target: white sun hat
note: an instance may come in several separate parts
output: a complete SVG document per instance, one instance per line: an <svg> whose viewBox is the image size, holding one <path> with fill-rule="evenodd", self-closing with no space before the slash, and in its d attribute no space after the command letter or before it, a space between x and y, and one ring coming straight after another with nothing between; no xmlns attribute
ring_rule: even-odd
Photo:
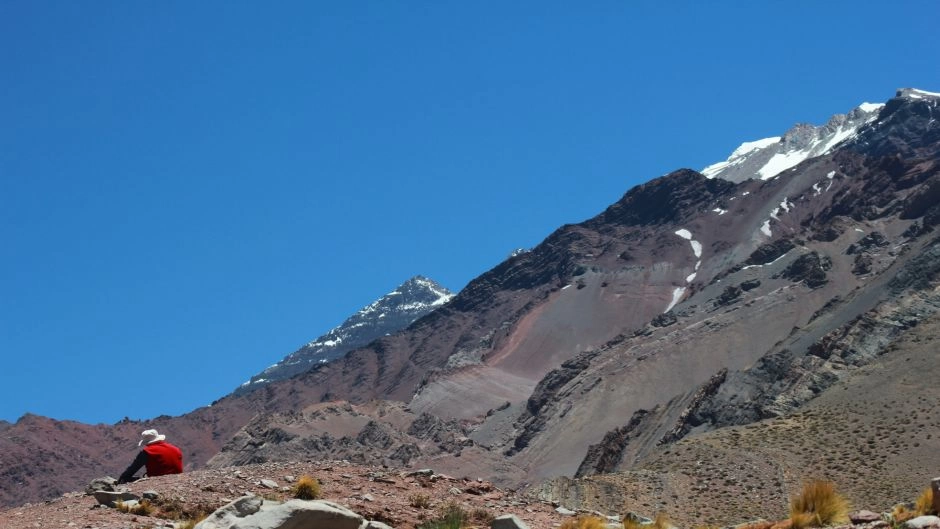
<svg viewBox="0 0 940 529"><path fill-rule="evenodd" d="M158 433L156 429L150 429L142 432L141 435L141 439L138 444L139 447L143 444L149 444L165 440L166 436Z"/></svg>

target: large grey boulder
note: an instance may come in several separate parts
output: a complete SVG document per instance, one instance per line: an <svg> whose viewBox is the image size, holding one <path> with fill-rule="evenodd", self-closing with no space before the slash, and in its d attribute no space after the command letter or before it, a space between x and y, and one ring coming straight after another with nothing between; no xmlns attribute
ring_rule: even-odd
<svg viewBox="0 0 940 529"><path fill-rule="evenodd" d="M86 495L91 495L98 491L116 491L117 480L115 478L108 476L93 479L86 487L85 490Z"/></svg>
<svg viewBox="0 0 940 529"><path fill-rule="evenodd" d="M142 498L136 494L128 492L108 491L95 491L93 494L98 503L110 507L115 507L116 502L125 502L133 500L139 501Z"/></svg>
<svg viewBox="0 0 940 529"><path fill-rule="evenodd" d="M934 516L919 516L903 523L902 526L905 529L940 529L940 517Z"/></svg>
<svg viewBox="0 0 940 529"><path fill-rule="evenodd" d="M251 496L241 498L219 509L197 525L195 529L261 529L359 529L364 523L363 517L337 504L322 500L292 500L282 503L265 501L258 497Z"/></svg>
<svg viewBox="0 0 940 529"><path fill-rule="evenodd" d="M511 514L500 516L491 521L490 526L491 529L529 529L527 525L520 519L516 516Z"/></svg>
<svg viewBox="0 0 940 529"><path fill-rule="evenodd" d="M202 528L204 523L206 529L211 528L229 527L233 524L246 517L257 513L261 508L264 501L261 497L252 495L241 497L218 509L208 516L204 521L196 526Z"/></svg>

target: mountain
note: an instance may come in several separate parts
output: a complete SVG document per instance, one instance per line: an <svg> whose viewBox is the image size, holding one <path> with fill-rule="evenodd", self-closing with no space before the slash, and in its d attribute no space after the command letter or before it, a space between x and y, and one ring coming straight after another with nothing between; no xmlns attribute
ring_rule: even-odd
<svg viewBox="0 0 940 529"><path fill-rule="evenodd" d="M381 298L360 310L324 335L308 343L279 362L252 377L236 390L236 394L251 391L274 381L286 379L308 370L313 366L334 360L353 350L364 346L378 338L399 331L449 301L454 296L451 292L434 281L421 276L415 276Z"/></svg>
<svg viewBox="0 0 940 529"><path fill-rule="evenodd" d="M919 490L929 469L918 460L940 449L940 436L927 437L940 392L911 378L918 372L933 376L927 343L940 318L940 242L934 230L940 221L940 95L907 88L878 108L867 104L830 123L737 150L727 165L704 174L684 168L636 187L594 218L557 229L540 244L480 275L449 301L405 328L290 378L263 385L259 390L231 395L189 414L147 421L185 446L189 468L309 458L359 457L362 461L424 466L450 474L472 473L508 486L530 485L535 492L570 505L605 504L651 512L663 507L678 515L685 501L715 525L747 518L749 505L781 504L805 476L826 471L848 478L866 472L877 448L892 455L878 462L877 485L853 487L858 504L885 505ZM30 446L54 446L58 435L85 435L96 440L73 465L90 475L121 471L141 423L88 427L33 417L10 426L0 436L0 468L6 469L3 483L24 483L23 487L1 489L6 504L50 493L59 462L48 456L37 474ZM835 438L825 425L843 425Z"/></svg>

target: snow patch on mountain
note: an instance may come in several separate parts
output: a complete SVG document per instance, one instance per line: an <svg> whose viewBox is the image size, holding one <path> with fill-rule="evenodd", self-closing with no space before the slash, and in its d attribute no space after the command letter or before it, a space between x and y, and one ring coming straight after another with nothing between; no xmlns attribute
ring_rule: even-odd
<svg viewBox="0 0 940 529"><path fill-rule="evenodd" d="M671 302L669 304L663 312L665 313L670 311L681 299L687 287L678 287L673 290Z"/></svg>
<svg viewBox="0 0 940 529"><path fill-rule="evenodd" d="M770 221L769 219L764 221L760 228L761 232L768 237L772 237L772 232L770 228Z"/></svg>
<svg viewBox="0 0 940 529"><path fill-rule="evenodd" d="M755 141L742 143L738 148L734 150L727 160L722 162L718 162L707 167L701 171L704 176L711 178L717 175L729 167L741 164L745 162L748 154L764 149L780 141L782 137L776 136Z"/></svg>

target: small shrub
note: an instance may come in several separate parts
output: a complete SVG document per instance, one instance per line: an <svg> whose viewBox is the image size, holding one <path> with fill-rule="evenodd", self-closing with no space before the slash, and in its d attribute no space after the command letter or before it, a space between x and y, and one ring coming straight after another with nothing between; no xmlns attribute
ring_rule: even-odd
<svg viewBox="0 0 940 529"><path fill-rule="evenodd" d="M561 525L560 529L604 529L608 526L606 520L596 516L583 516L576 519L571 519L567 520Z"/></svg>
<svg viewBox="0 0 940 529"><path fill-rule="evenodd" d="M439 517L419 525L417 529L461 529L469 520L469 515L459 504L452 502L442 508Z"/></svg>
<svg viewBox="0 0 940 529"><path fill-rule="evenodd" d="M832 481L816 480L804 483L801 493L791 500L790 513L793 529L801 529L808 526L824 526L847 523L849 506L847 500L836 491Z"/></svg>
<svg viewBox="0 0 940 529"><path fill-rule="evenodd" d="M430 507L431 503L429 495L418 494L414 494L409 497L409 503L411 507L415 508L426 509Z"/></svg>
<svg viewBox="0 0 940 529"><path fill-rule="evenodd" d="M488 510L484 508L474 508L470 513L470 518L475 521L488 526L495 518L494 514Z"/></svg>
<svg viewBox="0 0 940 529"><path fill-rule="evenodd" d="M319 483L316 479L306 475L299 478L292 489L292 494L295 499L311 500L319 498L321 494L321 488Z"/></svg>
<svg viewBox="0 0 940 529"><path fill-rule="evenodd" d="M915 511L918 516L927 515L936 515L937 513L933 507L933 491L931 487L928 487L922 491L915 503Z"/></svg>

